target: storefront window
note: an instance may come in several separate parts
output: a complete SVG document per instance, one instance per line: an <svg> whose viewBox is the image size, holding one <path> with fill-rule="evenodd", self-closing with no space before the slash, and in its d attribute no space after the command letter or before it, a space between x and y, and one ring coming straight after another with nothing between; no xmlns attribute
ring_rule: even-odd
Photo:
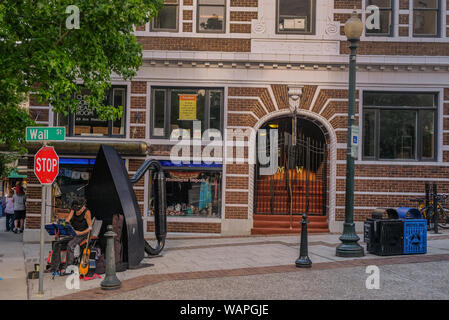
<svg viewBox="0 0 449 320"><path fill-rule="evenodd" d="M363 122L363 158L377 160L434 160L436 157L436 140L437 94L431 93L387 93L365 92L364 97Z"/></svg>
<svg viewBox="0 0 449 320"><path fill-rule="evenodd" d="M221 124L223 105L223 89L189 88L154 88L152 94L153 98L152 113L151 136L154 138L169 138L172 133L176 133L176 130L183 129L187 130L191 138L193 127L193 121L200 121L202 131L211 128L221 130L222 124Z"/></svg>
<svg viewBox="0 0 449 320"><path fill-rule="evenodd" d="M74 199L84 199L85 197L86 188L92 174L94 159L82 159L60 158L60 168L59 173L53 185L53 190L54 204L52 220L56 219L65 218L69 211L71 204Z"/></svg>
<svg viewBox="0 0 449 320"><path fill-rule="evenodd" d="M90 109L86 100L89 94L88 90L84 88L82 89L80 94L77 94L75 98L79 101L78 109L76 114L70 114L66 116L63 114L58 114L56 118L57 125L66 127L66 135L69 136L124 136L125 132L126 97L126 87L113 86L105 97L104 104L116 107L123 106L123 114L122 118L111 121L100 120L95 109Z"/></svg>
<svg viewBox="0 0 449 320"><path fill-rule="evenodd" d="M221 172L216 172L169 170L167 173L166 183L167 199L167 216L210 217L221 218Z"/></svg>

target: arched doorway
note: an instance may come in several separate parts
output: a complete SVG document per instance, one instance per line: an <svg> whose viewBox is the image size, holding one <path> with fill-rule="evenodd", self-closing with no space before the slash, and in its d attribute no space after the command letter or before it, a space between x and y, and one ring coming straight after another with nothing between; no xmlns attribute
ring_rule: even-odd
<svg viewBox="0 0 449 320"><path fill-rule="evenodd" d="M278 169L274 175L262 175L260 171L261 166L257 164L255 169L254 202L254 228L262 215L270 221L279 221L279 223L271 223L272 226L284 226L288 224L290 228L294 227L299 230L299 217L306 212L311 218L311 222L320 221L322 227L325 222L323 232L328 230L326 217L327 211L328 142L327 130L318 122L314 119L301 115L295 119L291 116L284 116L270 120L261 126L261 129L267 129L268 136L270 129L278 129ZM269 152L269 146L267 146L267 155Z"/></svg>

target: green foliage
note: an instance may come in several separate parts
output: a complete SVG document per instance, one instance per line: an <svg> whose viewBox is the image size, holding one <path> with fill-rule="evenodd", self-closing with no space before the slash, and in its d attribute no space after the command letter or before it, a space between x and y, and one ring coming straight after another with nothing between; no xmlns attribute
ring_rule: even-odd
<svg viewBox="0 0 449 320"><path fill-rule="evenodd" d="M72 95L81 91L76 81L81 81L92 94L88 101L91 108L98 108L102 105L105 92L110 86L112 72L125 79L130 79L135 75L142 62L141 46L133 34L133 26L147 24L163 5L163 0L122 0L118 1L104 0L21 0L3 0L0 4L0 40L0 51L5 59L0 60L0 78L4 81L15 83L17 92L28 92L33 84L41 84L35 89L39 102L48 101L53 107L55 112L76 112L77 102ZM66 29L66 21L70 15L65 9L70 5L78 6L80 15L79 29ZM99 116L104 120L119 117L119 112L110 105L108 110L103 105Z"/></svg>
<svg viewBox="0 0 449 320"><path fill-rule="evenodd" d="M81 92L79 84L82 83L92 93L88 100L89 106L96 109L102 120L116 119L122 116L123 109L102 105L106 90L110 88L111 77L112 73L124 79L132 79L142 62L142 48L133 34L133 26L143 25L151 20L163 5L163 0L0 0L0 114L8 113L0 118L0 143L6 143L11 151L23 151L20 146L24 139L24 127L30 124L25 111L18 107L29 92L34 92L38 101L51 103L54 112L61 113L76 112L78 105L74 95ZM79 8L79 29L66 29L66 21L72 13L66 13L66 8L72 4ZM5 127L5 121L13 121Z"/></svg>

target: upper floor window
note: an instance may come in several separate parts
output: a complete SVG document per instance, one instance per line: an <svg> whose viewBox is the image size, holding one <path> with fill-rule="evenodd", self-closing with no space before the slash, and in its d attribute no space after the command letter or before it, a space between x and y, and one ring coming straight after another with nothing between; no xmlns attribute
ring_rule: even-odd
<svg viewBox="0 0 449 320"><path fill-rule="evenodd" d="M413 36L438 36L440 9L440 0L413 0Z"/></svg>
<svg viewBox="0 0 449 320"><path fill-rule="evenodd" d="M198 32L224 33L225 31L226 0L198 0L197 23L197 28Z"/></svg>
<svg viewBox="0 0 449 320"><path fill-rule="evenodd" d="M314 34L315 16L315 0L277 0L277 33L311 34Z"/></svg>
<svg viewBox="0 0 449 320"><path fill-rule="evenodd" d="M178 31L178 10L179 6L178 4L178 0L164 0L164 6L158 13L156 17L152 20L151 25L151 30L156 31L165 31L174 32Z"/></svg>
<svg viewBox="0 0 449 320"><path fill-rule="evenodd" d="M108 93L105 98L104 104L116 107L123 106L123 115L121 119L113 120L100 120L95 109L90 110L85 98L90 94L88 90L84 88L81 89L81 93L76 95L76 99L79 101L78 110L76 114L69 113L66 117L64 114L56 114L56 124L59 126L66 126L66 136L107 136L120 137L125 135L125 128L126 100L126 86L113 86Z"/></svg>
<svg viewBox="0 0 449 320"><path fill-rule="evenodd" d="M152 106L151 137L156 138L169 138L175 130L184 129L192 136L193 125L193 121L201 121L201 131L208 129L217 129L221 131L222 125L223 96L223 89L199 88L153 88L152 93Z"/></svg>
<svg viewBox="0 0 449 320"><path fill-rule="evenodd" d="M434 93L376 92L365 92L363 96L363 160L404 160L431 161L436 159L436 136L438 95Z"/></svg>
<svg viewBox="0 0 449 320"><path fill-rule="evenodd" d="M380 21L379 26L376 26L372 29L366 28L366 35L373 36L391 36L393 32L393 0L366 0L366 7L375 6L379 8ZM367 13L367 18L369 15Z"/></svg>

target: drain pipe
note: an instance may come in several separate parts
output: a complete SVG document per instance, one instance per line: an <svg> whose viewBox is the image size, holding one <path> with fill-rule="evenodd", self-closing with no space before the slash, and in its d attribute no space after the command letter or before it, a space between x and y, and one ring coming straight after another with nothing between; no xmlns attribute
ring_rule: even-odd
<svg viewBox="0 0 449 320"><path fill-rule="evenodd" d="M154 212L155 233L157 241L157 245L154 249L146 240L144 244L144 249L146 253L152 256L158 255L164 249L167 231L166 220L166 181L164 172L159 162L155 160L150 159L145 161L143 165L140 167L131 180L132 185L136 183L145 175L146 171L151 170L155 171L153 175L152 179L156 180L155 187L155 195L158 197L155 199Z"/></svg>

